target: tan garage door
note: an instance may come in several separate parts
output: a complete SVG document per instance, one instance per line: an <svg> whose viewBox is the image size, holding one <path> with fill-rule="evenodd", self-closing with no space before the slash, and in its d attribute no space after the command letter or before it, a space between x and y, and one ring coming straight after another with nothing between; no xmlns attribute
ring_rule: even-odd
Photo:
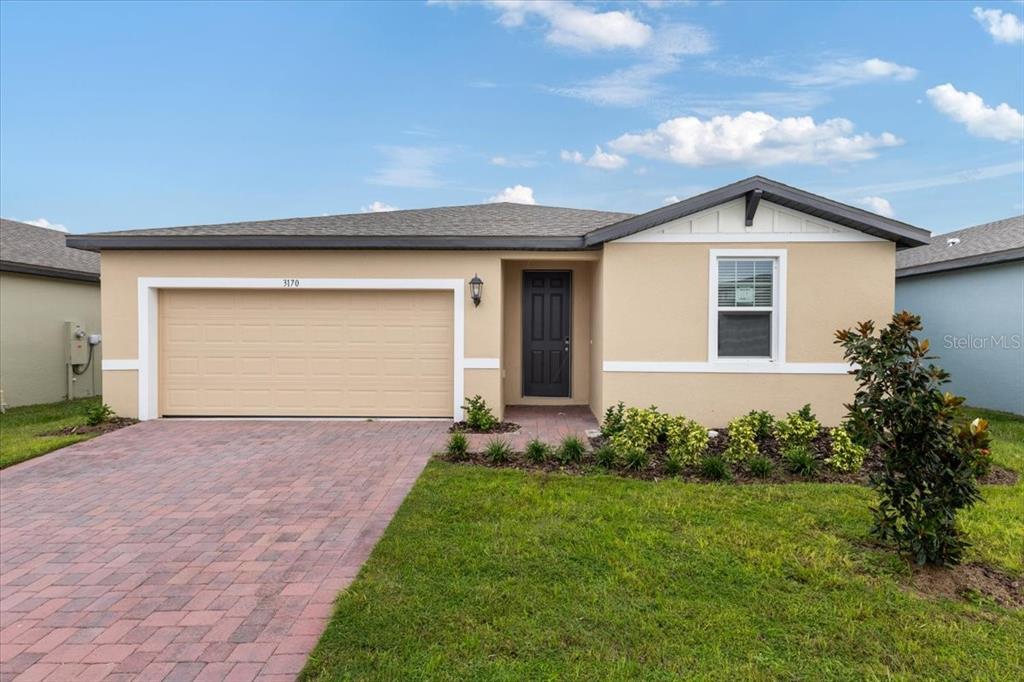
<svg viewBox="0 0 1024 682"><path fill-rule="evenodd" d="M453 407L453 298L450 292L413 291L273 290L162 290L159 305L159 384L161 415L170 416L452 416Z"/></svg>

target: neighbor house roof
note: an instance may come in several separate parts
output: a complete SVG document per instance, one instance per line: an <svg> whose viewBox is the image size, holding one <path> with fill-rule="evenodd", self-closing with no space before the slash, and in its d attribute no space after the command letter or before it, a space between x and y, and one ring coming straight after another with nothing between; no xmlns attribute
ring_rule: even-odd
<svg viewBox="0 0 1024 682"><path fill-rule="evenodd" d="M604 243L746 195L754 211L761 198L895 242L901 246L915 246L927 243L928 231L756 176L641 215L555 207L503 203L302 218L99 233L68 236L68 244L83 249L257 249L278 248L301 249L334 248L477 249L571 250L598 247Z"/></svg>
<svg viewBox="0 0 1024 682"><path fill-rule="evenodd" d="M1024 259L1024 214L935 236L927 245L899 252L896 258L896 278L999 263Z"/></svg>
<svg viewBox="0 0 1024 682"><path fill-rule="evenodd" d="M0 271L16 272L51 277L88 281L100 281L100 254L69 247L65 244L65 233L57 230L45 228L0 218Z"/></svg>

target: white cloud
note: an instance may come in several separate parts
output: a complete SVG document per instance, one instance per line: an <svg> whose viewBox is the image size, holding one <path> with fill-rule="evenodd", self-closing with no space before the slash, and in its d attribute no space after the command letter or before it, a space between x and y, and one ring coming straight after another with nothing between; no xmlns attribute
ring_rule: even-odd
<svg viewBox="0 0 1024 682"><path fill-rule="evenodd" d="M444 182L436 175L435 167L446 157L446 151L438 148L403 146L386 146L379 149L389 159L385 165L366 181L372 184L401 187L429 188L441 186Z"/></svg>
<svg viewBox="0 0 1024 682"><path fill-rule="evenodd" d="M648 43L653 33L651 27L639 20L629 11L610 11L600 12L568 2L511 0L493 0L487 4L501 11L499 22L506 27L518 27L525 24L527 17L533 16L546 23L546 39L551 43L585 51L599 49L638 48Z"/></svg>
<svg viewBox="0 0 1024 682"><path fill-rule="evenodd" d="M976 6L973 10L974 18L991 34L995 42L1010 43L1024 41L1024 24L1018 16L1011 12L1004 12L998 9L984 9Z"/></svg>
<svg viewBox="0 0 1024 682"><path fill-rule="evenodd" d="M873 212L885 217L891 218L895 215L890 202L884 198L877 196L866 196L856 200L858 203Z"/></svg>
<svg viewBox="0 0 1024 682"><path fill-rule="evenodd" d="M537 154L519 156L508 156L500 155L492 157L489 162L492 165L510 168L523 168L534 167L538 163L536 159Z"/></svg>
<svg viewBox="0 0 1024 682"><path fill-rule="evenodd" d="M371 204L361 207L361 212L366 213L388 212L398 210L398 208L380 201L373 201Z"/></svg>
<svg viewBox="0 0 1024 682"><path fill-rule="evenodd" d="M736 116L724 115L702 120L696 117L680 117L664 121L656 129L622 135L608 144L616 152L666 160L690 166L738 163L765 166L786 163L805 163L818 164L876 158L879 149L899 145L904 142L888 131L877 136L869 134L854 134L854 124L848 120L840 118L828 119L818 123L810 116L777 119L767 113L746 111Z"/></svg>
<svg viewBox="0 0 1024 682"><path fill-rule="evenodd" d="M800 86L812 86L831 87L846 86L870 81L885 80L907 81L915 78L918 72L915 68L894 63L875 58L865 60L841 59L822 64L808 72L782 75L781 80Z"/></svg>
<svg viewBox="0 0 1024 682"><path fill-rule="evenodd" d="M676 195L671 195L666 197L662 201L663 205L667 205L677 203L682 199Z"/></svg>
<svg viewBox="0 0 1024 682"><path fill-rule="evenodd" d="M644 61L616 70L604 75L565 86L548 88L553 93L586 101L603 106L636 106L644 104L664 91L658 79L679 69L681 55L703 54L713 49L713 42L710 37L702 28L686 24L672 24L660 28L649 46L644 49Z"/></svg>
<svg viewBox="0 0 1024 682"><path fill-rule="evenodd" d="M620 155L606 152L598 145L595 149L594 153L587 159L580 151L574 151L562 150L559 157L564 161L571 163L584 165L605 170L615 170L627 165L628 160Z"/></svg>
<svg viewBox="0 0 1024 682"><path fill-rule="evenodd" d="M1024 116L1005 102L998 105L994 108L987 106L982 98L975 93L958 91L950 82L930 89L925 92L936 109L958 122L963 123L972 135L1007 141L1020 140L1024 139Z"/></svg>
<svg viewBox="0 0 1024 682"><path fill-rule="evenodd" d="M66 226L62 224L52 223L44 218L39 218L34 220L28 220L20 221L27 224L62 232L69 232Z"/></svg>
<svg viewBox="0 0 1024 682"><path fill-rule="evenodd" d="M486 203L492 203L507 202L532 205L537 203L534 197L532 188L518 184L512 187L507 187L495 195L488 198Z"/></svg>

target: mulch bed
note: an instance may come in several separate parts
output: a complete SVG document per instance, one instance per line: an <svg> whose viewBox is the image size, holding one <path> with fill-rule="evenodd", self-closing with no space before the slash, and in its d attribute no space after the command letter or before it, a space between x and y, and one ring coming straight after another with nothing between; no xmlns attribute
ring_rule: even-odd
<svg viewBox="0 0 1024 682"><path fill-rule="evenodd" d="M121 417L116 417L96 425L82 425L62 427L61 429L44 433L39 435L46 436L80 435L85 434L100 434L114 431L138 423L137 419Z"/></svg>
<svg viewBox="0 0 1024 682"><path fill-rule="evenodd" d="M455 423L448 429L449 433L470 433L481 434L508 433L517 431L521 428L519 424L504 421L500 422L492 430L483 430L473 429L466 421L460 421Z"/></svg>
<svg viewBox="0 0 1024 682"><path fill-rule="evenodd" d="M760 453L772 461L774 466L767 477L756 477L742 464L730 465L731 477L728 482L743 484L818 482L868 485L871 474L882 470L882 456L876 451L869 452L861 469L856 472L839 472L827 465L824 460L831 452L831 439L827 430L823 429L809 447L815 455L818 465L813 475L807 477L791 473L781 455L781 446L774 437L758 441ZM689 469L675 475L669 474L664 465L664 444L658 444L652 450L650 464L640 469L607 469L598 465L591 452L585 453L581 462L564 464L552 461L537 464L527 460L522 452L515 452L507 462L495 463L480 452L470 452L463 458L455 459L445 454L438 455L443 460L492 467L583 475L598 471L611 473L630 478L653 481L672 478L690 482L710 482L695 470ZM988 474L978 480L980 484L1014 485L1018 479L1018 473L993 464ZM707 455L721 455L727 447L728 431L724 429L717 429L717 435L709 440ZM602 437L590 438L590 445L594 450L606 443ZM452 432L460 430L461 422L450 428Z"/></svg>
<svg viewBox="0 0 1024 682"><path fill-rule="evenodd" d="M927 597L961 598L974 601L979 598L991 600L1006 608L1019 609L1024 608L1024 581L1019 577L1011 576L991 567L978 564L963 564L953 567L914 566L910 585L918 592Z"/></svg>

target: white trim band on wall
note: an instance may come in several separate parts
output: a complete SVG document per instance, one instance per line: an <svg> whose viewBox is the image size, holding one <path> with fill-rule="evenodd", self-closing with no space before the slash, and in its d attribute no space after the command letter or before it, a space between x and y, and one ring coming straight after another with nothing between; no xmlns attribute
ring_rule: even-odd
<svg viewBox="0 0 1024 682"><path fill-rule="evenodd" d="M308 290L451 290L454 299L453 326L453 419L457 421L463 418L464 383L465 311L465 279L322 278L221 278L199 277L139 277L138 282L138 417L141 421L159 417L157 381L158 377L158 290L178 288L199 289L251 289Z"/></svg>
<svg viewBox="0 0 1024 682"><path fill-rule="evenodd" d="M634 361L603 361L603 372L662 373L738 373L761 374L820 374L824 375L847 374L853 367L845 363L782 363L746 362L656 362Z"/></svg>
<svg viewBox="0 0 1024 682"><path fill-rule="evenodd" d="M500 369L500 358L464 358L463 365L465 369Z"/></svg>
<svg viewBox="0 0 1024 682"><path fill-rule="evenodd" d="M102 359L102 371L134 371L139 369L139 363L138 359Z"/></svg>

